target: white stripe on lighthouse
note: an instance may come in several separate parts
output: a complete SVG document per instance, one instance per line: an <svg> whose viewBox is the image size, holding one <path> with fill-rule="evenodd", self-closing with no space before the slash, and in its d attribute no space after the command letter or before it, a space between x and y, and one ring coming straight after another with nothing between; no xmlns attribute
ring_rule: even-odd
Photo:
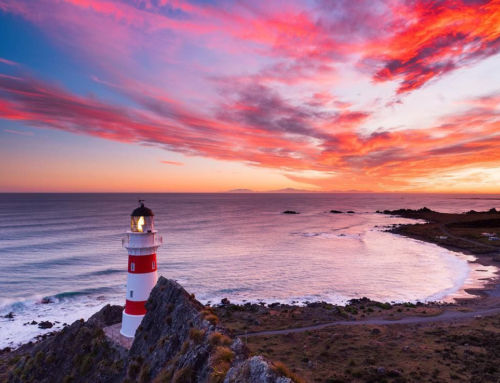
<svg viewBox="0 0 500 383"><path fill-rule="evenodd" d="M157 280L157 271L153 271L155 272L136 274L132 273L128 273L127 282L127 294L126 299L133 301L147 301L150 293L152 289L155 285Z"/></svg>

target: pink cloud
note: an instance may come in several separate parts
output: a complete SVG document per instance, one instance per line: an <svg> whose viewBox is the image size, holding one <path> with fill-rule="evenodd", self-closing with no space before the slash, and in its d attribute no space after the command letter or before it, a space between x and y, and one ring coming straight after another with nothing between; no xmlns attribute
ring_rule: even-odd
<svg viewBox="0 0 500 383"><path fill-rule="evenodd" d="M184 164L185 163L174 161L162 160L161 162L162 164L178 166L183 166Z"/></svg>

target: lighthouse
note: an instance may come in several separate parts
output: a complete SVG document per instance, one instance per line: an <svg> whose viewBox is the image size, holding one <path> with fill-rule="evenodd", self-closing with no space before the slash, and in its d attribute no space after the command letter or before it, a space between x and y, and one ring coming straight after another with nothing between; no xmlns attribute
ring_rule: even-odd
<svg viewBox="0 0 500 383"><path fill-rule="evenodd" d="M134 210L131 215L131 227L123 241L124 246L128 252L128 270L125 308L122 315L122 324L120 332L125 337L133 338L137 329L146 313L145 304L153 287L154 287L157 281L157 258L156 253L158 248L162 242L162 238L158 234L154 227L154 215L151 209L144 206L144 200L139 200L140 206Z"/></svg>

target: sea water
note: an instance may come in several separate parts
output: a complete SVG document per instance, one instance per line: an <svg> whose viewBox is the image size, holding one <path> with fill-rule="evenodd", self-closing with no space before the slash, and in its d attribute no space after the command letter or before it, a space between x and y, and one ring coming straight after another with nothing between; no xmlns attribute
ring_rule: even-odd
<svg viewBox="0 0 500 383"><path fill-rule="evenodd" d="M327 194L238 194L221 193L217 194L0 194L0 347L19 345L46 331L26 323L45 320L58 321L55 329L80 318L87 318L107 303L124 304L128 254L120 241L129 227L130 214L140 197L155 213L156 226L165 243L158 251L159 274L176 280L203 302L218 303L225 296L233 302L287 302L326 301L340 305L353 298L365 297L386 302L445 300L465 296L464 287L480 286L496 269L473 263L474 258L430 244L385 232L387 226L415 221L376 213L376 210L426 207L443 212L462 212L470 209L483 210L500 206L500 196L490 195L372 194L351 193ZM295 210L301 214L284 215L283 210ZM332 209L356 213L331 214ZM3 318L12 311L14 318Z"/></svg>

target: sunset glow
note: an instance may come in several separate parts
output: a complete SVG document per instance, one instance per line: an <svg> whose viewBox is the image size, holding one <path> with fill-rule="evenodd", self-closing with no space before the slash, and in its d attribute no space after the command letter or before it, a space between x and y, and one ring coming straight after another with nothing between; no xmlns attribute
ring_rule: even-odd
<svg viewBox="0 0 500 383"><path fill-rule="evenodd" d="M0 191L181 191L212 192L243 188L259 191L292 188L320 191L500 192L500 0L378 1L307 1L57 0L0 0L0 145L2 152Z"/></svg>

